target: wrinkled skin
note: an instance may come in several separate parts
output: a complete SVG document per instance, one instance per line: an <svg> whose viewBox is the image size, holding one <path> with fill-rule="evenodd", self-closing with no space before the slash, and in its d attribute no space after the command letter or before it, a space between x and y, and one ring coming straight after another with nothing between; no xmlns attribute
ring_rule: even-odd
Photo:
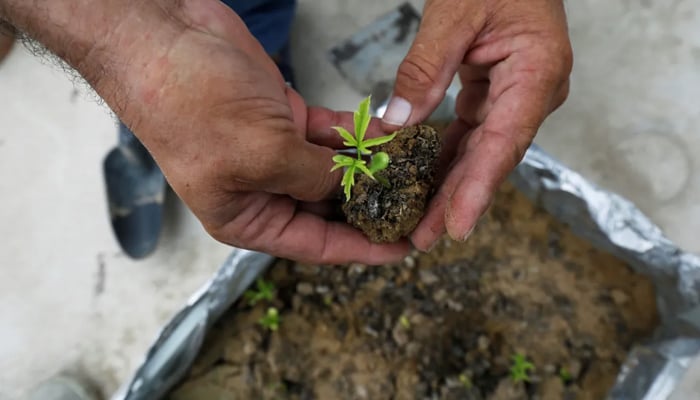
<svg viewBox="0 0 700 400"><path fill-rule="evenodd" d="M328 220L328 200L338 191L341 172L330 173L334 149L342 147L341 139L329 127L336 125L352 128L352 114L307 106L297 92L287 87L276 67L238 17L218 0L99 0L0 0L0 16L45 45L79 71L153 154L169 182L214 238L229 244L306 262L327 263L363 262L375 265L398 260L409 251L408 242L378 246L344 223ZM441 100L452 76L458 71L464 85L457 104L458 119L449 127L446 148L455 150L445 155L445 178L426 215L410 238L418 249L428 249L446 229L453 238L464 240L488 205L497 186L520 159L546 115L559 105L567 95L571 55L562 0L428 0L418 38L398 71L395 95L412 104L411 112L398 125L414 124L425 119ZM397 128L395 124L372 122L368 136Z"/></svg>
<svg viewBox="0 0 700 400"><path fill-rule="evenodd" d="M426 215L411 237L413 244L421 250L428 250L445 231L455 240L466 240L480 216L486 211L497 188L522 158L546 116L562 104L568 94L570 73L573 61L562 0L427 0L419 33L410 51L398 70L394 96L404 99L412 106L407 116L389 109L383 125L388 130L395 128L398 114L401 125L411 125L424 120L439 104L454 75L458 73L463 86L458 96L456 107L457 120L448 127L443 160L445 165L444 180Z"/></svg>
<svg viewBox="0 0 700 400"><path fill-rule="evenodd" d="M339 186L341 171L330 173L335 148L343 147L340 138L330 127L337 124L352 129L352 115L319 108L307 107L300 95L286 85L275 65L233 12L219 2L189 1L185 19L192 28L187 30L173 43L166 55L147 64L148 78L132 89L137 102L147 104L148 116L142 115L132 107L124 112L134 130L154 156L173 188L195 213L212 236L225 243L289 258L324 263L340 263L354 261L379 264L400 259L408 250L408 244L374 245L358 231L343 223L326 220L324 200L333 197ZM382 134L376 121L372 130L373 134Z"/></svg>

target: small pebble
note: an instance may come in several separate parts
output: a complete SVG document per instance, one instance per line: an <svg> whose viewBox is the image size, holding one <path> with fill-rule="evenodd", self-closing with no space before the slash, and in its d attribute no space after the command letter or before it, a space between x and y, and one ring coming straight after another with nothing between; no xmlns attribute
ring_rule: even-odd
<svg viewBox="0 0 700 400"><path fill-rule="evenodd" d="M421 270L419 273L420 278L421 282L427 285L431 285L436 283L439 282L439 278L433 273L427 270Z"/></svg>
<svg viewBox="0 0 700 400"><path fill-rule="evenodd" d="M367 268L366 264L354 263L349 265L349 275L360 275L365 272Z"/></svg>
<svg viewBox="0 0 700 400"><path fill-rule="evenodd" d="M321 285L317 285L315 289L316 293L320 294L324 294L329 292L329 290L328 286Z"/></svg>
<svg viewBox="0 0 700 400"><path fill-rule="evenodd" d="M407 268L412 269L415 267L415 258L410 256L407 256L403 261L403 263Z"/></svg>
<svg viewBox="0 0 700 400"><path fill-rule="evenodd" d="M403 347L407 342L408 344L409 339L407 331L400 323L397 323L392 330L392 336L394 340L398 346Z"/></svg>
<svg viewBox="0 0 700 400"><path fill-rule="evenodd" d="M362 385L358 385L356 388L356 393L358 398L363 399L368 399L369 397L368 391L366 387Z"/></svg>
<svg viewBox="0 0 700 400"><path fill-rule="evenodd" d="M490 340L487 336L481 335L477 340L477 345L478 349L482 351L486 351L489 348L490 344Z"/></svg>
<svg viewBox="0 0 700 400"><path fill-rule="evenodd" d="M438 291L433 294L433 300L437 303L441 303L445 301L448 295L446 290L444 289L439 289Z"/></svg>
<svg viewBox="0 0 700 400"><path fill-rule="evenodd" d="M578 360L574 360L570 362L569 362L566 368L570 375L571 375L572 379L576 379L578 378L580 374L582 369L582 365L580 361Z"/></svg>
<svg viewBox="0 0 700 400"><path fill-rule="evenodd" d="M314 290L313 286L311 283L305 282L300 282L299 284L298 282L296 289L299 294L306 296L313 294Z"/></svg>
<svg viewBox="0 0 700 400"><path fill-rule="evenodd" d="M556 366L552 364L547 364L543 367L543 371L547 374L554 374L556 371Z"/></svg>
<svg viewBox="0 0 700 400"><path fill-rule="evenodd" d="M301 308L303 300L302 300L301 296L297 295L294 295L292 298L292 309L295 311L299 311L300 307Z"/></svg>
<svg viewBox="0 0 700 400"><path fill-rule="evenodd" d="M458 302L448 298L447 303L448 308L457 312L459 312L463 311L464 308L462 304Z"/></svg>
<svg viewBox="0 0 700 400"><path fill-rule="evenodd" d="M415 357L420 353L421 347L419 343L415 342L411 342L407 344L406 349L406 356L411 357Z"/></svg>
<svg viewBox="0 0 700 400"><path fill-rule="evenodd" d="M627 304L629 300L629 296L624 292L623 291L618 289L615 289L610 292L610 295L616 305L621 306Z"/></svg>
<svg viewBox="0 0 700 400"><path fill-rule="evenodd" d="M364 332L371 336L376 338L379 337L379 333L374 329L369 326L365 326L364 328Z"/></svg>

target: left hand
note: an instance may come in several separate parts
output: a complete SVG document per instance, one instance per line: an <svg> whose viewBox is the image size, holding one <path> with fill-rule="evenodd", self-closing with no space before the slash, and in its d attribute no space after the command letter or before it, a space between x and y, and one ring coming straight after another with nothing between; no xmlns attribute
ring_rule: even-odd
<svg viewBox="0 0 700 400"><path fill-rule="evenodd" d="M562 0L427 0L419 32L408 54L399 68L393 98L384 116L385 130L419 123L428 117L440 103L455 73L459 73L462 89L457 98L456 112L458 119L447 128L444 146L444 160L452 163L424 218L410 237L415 247L428 251L445 231L455 240L466 240L479 218L487 209L497 188L522 158L546 116L562 104L568 94L570 73L573 61Z"/></svg>

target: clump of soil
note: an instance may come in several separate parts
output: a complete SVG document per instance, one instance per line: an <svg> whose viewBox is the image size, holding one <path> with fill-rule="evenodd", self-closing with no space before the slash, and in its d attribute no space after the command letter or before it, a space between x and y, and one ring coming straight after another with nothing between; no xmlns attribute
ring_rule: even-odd
<svg viewBox="0 0 700 400"><path fill-rule="evenodd" d="M496 196L495 202L466 244L444 240L429 254L415 253L399 265L373 267L357 264L342 267L306 265L280 260L264 276L277 286L276 299L252 307L239 301L214 327L187 379L169 395L172 400L267 399L475 400L564 399L603 400L631 346L651 334L658 322L652 284L619 260L593 248L509 186L505 185ZM523 354L535 367L528 382L513 382L509 372L514 354ZM276 333L265 329L257 323L270 305L279 308L282 320Z"/></svg>
<svg viewBox="0 0 700 400"><path fill-rule="evenodd" d="M351 198L342 208L348 223L362 230L368 238L374 242L395 242L413 231L422 217L433 190L438 157L440 152L440 138L436 130L429 126L422 125L408 127L398 131L394 140L377 147L376 151L386 152L390 157L391 161L388 168L378 174L388 182L388 186L363 174L359 175L353 188Z"/></svg>

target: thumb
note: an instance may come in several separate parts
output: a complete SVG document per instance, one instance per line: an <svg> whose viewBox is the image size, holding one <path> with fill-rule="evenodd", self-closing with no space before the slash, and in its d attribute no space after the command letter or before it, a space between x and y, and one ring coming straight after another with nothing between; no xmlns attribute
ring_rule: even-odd
<svg viewBox="0 0 700 400"><path fill-rule="evenodd" d="M412 46L398 69L392 98L383 117L383 122L386 127L392 127L416 124L427 118L441 102L468 49L484 25L485 15L481 1L471 0L429 0L425 6L419 30Z"/></svg>
<svg viewBox="0 0 700 400"><path fill-rule="evenodd" d="M322 118L319 123L317 118L310 118L309 110L300 94L291 88L286 88L285 93L292 113L293 127L289 127L294 131L286 135L276 136L281 140L272 146L276 155L274 172L268 179L264 189L269 192L288 195L298 200L311 202L324 200L332 197L334 193L339 191L342 172L338 170L330 172L335 163L331 160L337 153L330 148L307 141L307 132L323 130L330 132L331 128L338 119L335 114L329 111L326 118Z"/></svg>

